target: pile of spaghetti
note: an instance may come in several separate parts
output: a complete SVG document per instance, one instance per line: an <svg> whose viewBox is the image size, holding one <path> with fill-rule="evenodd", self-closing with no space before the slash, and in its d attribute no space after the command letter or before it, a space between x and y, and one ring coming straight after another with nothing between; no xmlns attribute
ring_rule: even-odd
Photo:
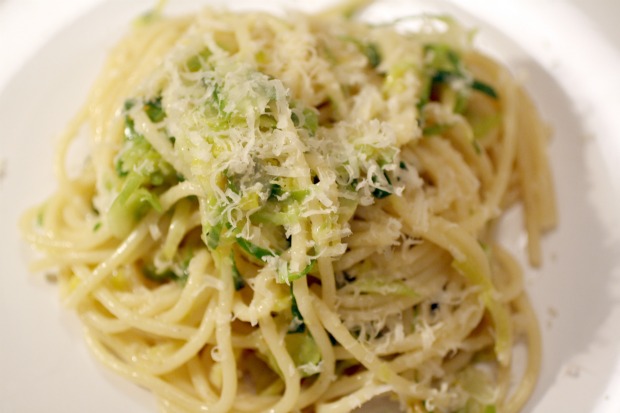
<svg viewBox="0 0 620 413"><path fill-rule="evenodd" d="M57 158L59 189L42 205L25 214L22 224L26 238L44 254L33 268L56 273L66 305L79 313L89 345L98 359L119 374L152 391L165 412L348 412L376 397L389 397L406 412L516 412L522 407L535 385L540 359L539 334L516 261L494 241L494 224L509 205L523 203L532 264L540 260L539 237L556 222L546 153L547 133L531 102L504 67L472 49L470 33L447 17L419 17L416 30L402 30L400 23L372 25L332 13L280 17L259 13L233 13L208 9L189 17L165 17L155 14L141 20L113 50L86 103L62 139ZM86 130L91 151L78 177L67 173L66 160L72 142ZM511 357L518 342L528 348L523 374L515 375Z"/></svg>

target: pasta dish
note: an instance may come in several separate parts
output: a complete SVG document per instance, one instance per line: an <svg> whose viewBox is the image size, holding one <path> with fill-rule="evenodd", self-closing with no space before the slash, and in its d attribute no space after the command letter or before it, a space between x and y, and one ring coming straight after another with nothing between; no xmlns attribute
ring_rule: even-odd
<svg viewBox="0 0 620 413"><path fill-rule="evenodd" d="M412 16L388 23L369 23L356 18L356 9L336 8L312 16L292 11L285 16L206 9L189 16L166 17L157 10L137 20L123 40L112 50L86 102L62 136L56 158L58 188L48 200L24 214L21 224L25 238L42 253L32 269L55 274L64 303L79 315L91 353L108 368L154 393L163 412L349 412L378 397L390 398L403 412L466 413L519 412L534 388L540 364L540 335L516 260L495 241L495 224L507 207L523 205L531 265L540 264L540 236L556 224L553 190L546 152L548 132L530 99L505 67L474 49L471 32L447 16ZM87 135L89 151L78 176L68 173L67 162L73 143ZM525 348L527 357L517 361L513 355L517 346Z"/></svg>

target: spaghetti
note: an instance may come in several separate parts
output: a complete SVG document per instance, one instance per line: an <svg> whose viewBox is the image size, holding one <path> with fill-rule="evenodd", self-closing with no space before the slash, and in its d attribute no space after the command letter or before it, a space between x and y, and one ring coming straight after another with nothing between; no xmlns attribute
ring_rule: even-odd
<svg viewBox="0 0 620 413"><path fill-rule="evenodd" d="M24 237L44 253L33 269L57 271L65 304L77 311L94 355L111 369L153 392L165 412L348 412L375 397L390 396L409 412L518 412L535 386L540 360L540 341L536 319L523 288L521 271L516 261L493 240L493 224L512 203L523 202L532 264L540 263L539 235L556 224L552 185L545 150L547 132L530 100L502 66L472 49L469 33L447 17L422 17L423 30L404 32L391 25L374 25L330 14L278 17L260 13L233 13L208 9L192 17L152 17L137 24L112 52L85 105L63 135L56 160L59 188L53 196L23 216ZM86 125L92 150L80 176L70 177L65 167L69 147ZM515 390L511 388L513 348L519 340L527 345L526 371Z"/></svg>

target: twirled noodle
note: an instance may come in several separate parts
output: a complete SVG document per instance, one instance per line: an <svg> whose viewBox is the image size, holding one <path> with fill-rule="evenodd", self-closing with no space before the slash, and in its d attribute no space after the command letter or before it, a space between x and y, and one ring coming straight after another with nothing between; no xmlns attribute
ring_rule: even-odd
<svg viewBox="0 0 620 413"><path fill-rule="evenodd" d="M547 133L531 101L502 65L472 49L469 33L448 17L422 17L420 31L402 31L389 24L375 25L327 13L312 15L293 13L284 18L258 13L233 13L208 9L190 17L165 17L154 13L138 22L111 53L87 101L61 139L56 162L59 189L46 203L26 213L21 223L26 239L44 253L34 269L57 271L65 303L76 310L84 324L87 340L97 358L116 372L154 392L163 412L347 412L376 397L391 396L408 412L517 412L533 391L540 362L540 340L536 319L525 294L519 264L494 241L493 224L512 203L523 202L531 263L540 263L540 234L555 225L553 190L545 150ZM69 147L86 125L92 148L81 175L72 178L65 170ZM512 389L512 349L520 341L526 345L528 358L524 375Z"/></svg>

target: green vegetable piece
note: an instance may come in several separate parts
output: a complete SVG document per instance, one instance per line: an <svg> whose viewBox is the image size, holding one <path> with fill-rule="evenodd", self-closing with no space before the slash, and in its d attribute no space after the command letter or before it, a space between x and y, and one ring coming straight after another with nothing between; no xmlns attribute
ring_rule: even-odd
<svg viewBox="0 0 620 413"><path fill-rule="evenodd" d="M235 289L237 291L241 290L246 284L236 265L235 257L234 256L234 252L231 251L230 256L232 267L233 280Z"/></svg>
<svg viewBox="0 0 620 413"><path fill-rule="evenodd" d="M44 219L45 213L44 209L42 209L38 211L36 218L36 226L38 227L42 227L44 223Z"/></svg>
<svg viewBox="0 0 620 413"><path fill-rule="evenodd" d="M134 120L130 117L126 115L124 132L126 140L124 146L117 156L115 166L116 173L120 177L125 177L132 171L149 178L143 184L154 186L159 186L169 182L172 183L177 179L176 172L172 166L161 157L161 156L142 135L138 134L134 126Z"/></svg>
<svg viewBox="0 0 620 413"><path fill-rule="evenodd" d="M263 261L265 257L273 257L277 255L276 253L267 249L262 248L243 238L237 236L236 240L237 244L246 252L256 259Z"/></svg>
<svg viewBox="0 0 620 413"><path fill-rule="evenodd" d="M432 77L428 77L423 79L422 85L420 89L421 90L420 95L418 102L415 107L421 112L425 105L429 103L430 101L432 90L433 83L432 82Z"/></svg>
<svg viewBox="0 0 620 413"><path fill-rule="evenodd" d="M276 128L277 124L277 120L271 115L267 114L262 114L259 118L259 129L264 132L270 131Z"/></svg>
<svg viewBox="0 0 620 413"><path fill-rule="evenodd" d="M340 36L341 40L350 42L357 46L358 50L366 56L368 60L370 66L374 69L378 67L382 61L382 57L379 50L378 46L374 43L370 42L369 43L365 43L353 37L349 36Z"/></svg>
<svg viewBox="0 0 620 413"><path fill-rule="evenodd" d="M303 277L307 275L314 267L316 263L316 259L312 259L310 263L301 271L298 272L288 273L287 278L289 282L294 281Z"/></svg>
<svg viewBox="0 0 620 413"><path fill-rule="evenodd" d="M466 108L467 108L468 98L467 94L461 91L457 94L456 99L453 110L454 113L460 114L464 113Z"/></svg>
<svg viewBox="0 0 620 413"><path fill-rule="evenodd" d="M230 174L228 170L225 170L224 174L226 178L226 187L236 194L240 194L240 190L239 185L236 178L235 180L235 174Z"/></svg>
<svg viewBox="0 0 620 413"><path fill-rule="evenodd" d="M360 279L352 282L351 284L358 292L367 294L370 293L384 295L393 295L409 297L417 297L418 295L412 288L402 281L397 280L389 281L384 281L381 279Z"/></svg>
<svg viewBox="0 0 620 413"><path fill-rule="evenodd" d="M215 225L208 229L205 234L206 235L207 245L210 250L215 250L218 246L220 241L221 233L223 226L223 222L221 221Z"/></svg>
<svg viewBox="0 0 620 413"><path fill-rule="evenodd" d="M136 103L134 99L128 99L124 101L123 108L124 112L126 112L130 110L135 104Z"/></svg>
<svg viewBox="0 0 620 413"><path fill-rule="evenodd" d="M272 200L276 200L278 198L277 197L281 196L285 193L284 192L279 184L271 184L268 199Z"/></svg>
<svg viewBox="0 0 620 413"><path fill-rule="evenodd" d="M163 283L168 281L172 281L184 283L186 282L189 275L186 269L183 271L182 275L179 275L171 269L167 269L160 273L156 272L154 266L150 265L145 265L142 269L143 275L148 279L159 283Z"/></svg>
<svg viewBox="0 0 620 413"><path fill-rule="evenodd" d="M443 44L428 44L424 46L424 53L428 63L428 66L433 69L454 72L460 72L462 65L460 57L450 46Z"/></svg>
<svg viewBox="0 0 620 413"><path fill-rule="evenodd" d="M482 153L482 149L479 143L475 138L472 142L473 147L475 151L478 155L481 155Z"/></svg>
<svg viewBox="0 0 620 413"><path fill-rule="evenodd" d="M200 70L203 66L202 62L207 60L211 55L211 51L207 48L206 48L198 54L189 58L186 62L187 69L191 72L196 72Z"/></svg>
<svg viewBox="0 0 620 413"><path fill-rule="evenodd" d="M291 299L291 306L292 320L289 326L288 333L294 334L295 333L300 333L305 332L306 326L305 328L305 323L302 315L298 307L294 293L292 284L290 287Z"/></svg>
<svg viewBox="0 0 620 413"><path fill-rule="evenodd" d="M494 88L487 84L483 82L475 79L471 85L471 88L480 92L494 99L498 99L498 95Z"/></svg>
<svg viewBox="0 0 620 413"><path fill-rule="evenodd" d="M408 170L407 164L404 161L400 161L399 166L400 169L404 170Z"/></svg>
<svg viewBox="0 0 620 413"><path fill-rule="evenodd" d="M443 70L439 70L433 75L432 79L432 83L434 84L439 83L449 83L451 80L456 79L460 77L460 74L456 72L447 71Z"/></svg>
<svg viewBox="0 0 620 413"><path fill-rule="evenodd" d="M482 117L470 117L469 121L472 125L474 136L476 139L485 137L487 135L494 129L498 127L501 123L501 116L498 114Z"/></svg>
<svg viewBox="0 0 620 413"><path fill-rule="evenodd" d="M322 358L320 350L314 339L309 332L303 332L301 333L293 333L285 336L285 346L296 366L316 365L320 362ZM302 368L302 375L306 377L313 375L304 372Z"/></svg>
<svg viewBox="0 0 620 413"><path fill-rule="evenodd" d="M315 111L309 108L304 108L302 112L304 119L304 121L302 125L298 116L295 112L291 112L291 119L295 127L301 127L305 128L309 132L311 136L315 135L319 125L318 117Z"/></svg>
<svg viewBox="0 0 620 413"><path fill-rule="evenodd" d="M93 232L96 232L101 228L102 224L101 222L97 222L93 227Z"/></svg>
<svg viewBox="0 0 620 413"><path fill-rule="evenodd" d="M315 111L311 109L307 108L303 110L304 120L304 125L313 137L315 135L318 128L318 117Z"/></svg>
<svg viewBox="0 0 620 413"><path fill-rule="evenodd" d="M150 100L144 103L144 108L145 112L151 121L155 123L161 122L166 116L166 114L162 106L162 98L163 97L159 96L155 98Z"/></svg>
<svg viewBox="0 0 620 413"><path fill-rule="evenodd" d="M386 191L378 188L376 188L372 191L372 195L374 198L381 199L388 197L390 194L391 196L391 192Z"/></svg>
<svg viewBox="0 0 620 413"><path fill-rule="evenodd" d="M144 183L145 178L138 173L132 172L127 177L119 194L113 202L108 213L109 226L112 233L117 237L122 238L130 232L135 222L139 221L151 208L158 212L162 212L162 207L156 194L155 194L140 186Z"/></svg>
<svg viewBox="0 0 620 413"><path fill-rule="evenodd" d="M125 123L124 134L126 139L129 140L133 140L139 137L140 135L136 132L135 128L135 124L133 118L126 116L125 119Z"/></svg>
<svg viewBox="0 0 620 413"><path fill-rule="evenodd" d="M382 60L382 58L377 45L373 43L369 43L364 46L363 51L366 56L368 60L370 65L373 69L378 67Z"/></svg>
<svg viewBox="0 0 620 413"><path fill-rule="evenodd" d="M392 194L392 192L377 188L375 188L372 192L373 197L378 199L382 199L387 197ZM391 185L391 181L388 175L384 172L383 174L389 184ZM373 182L376 182L377 180L376 176L373 176Z"/></svg>
<svg viewBox="0 0 620 413"><path fill-rule="evenodd" d="M442 124L436 124L438 125L434 125L423 128L422 132L424 137L425 136L430 136L439 135L447 131L450 127L450 125Z"/></svg>
<svg viewBox="0 0 620 413"><path fill-rule="evenodd" d="M191 72L195 72L199 71L202 67L202 64L199 57L197 56L191 56L186 62L187 69Z"/></svg>
<svg viewBox="0 0 620 413"><path fill-rule="evenodd" d="M291 112L291 119L295 127L299 127L300 125L299 117L298 116L295 112Z"/></svg>

